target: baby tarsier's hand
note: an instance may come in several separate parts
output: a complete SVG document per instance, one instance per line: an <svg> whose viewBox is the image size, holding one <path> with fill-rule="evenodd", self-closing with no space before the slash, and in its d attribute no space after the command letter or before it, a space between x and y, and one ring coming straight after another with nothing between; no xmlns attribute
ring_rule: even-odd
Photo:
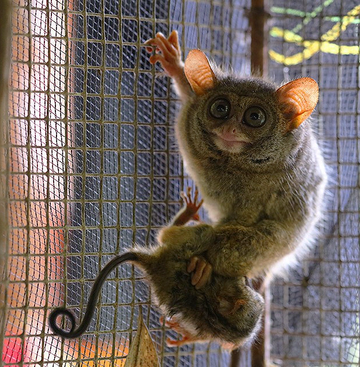
<svg viewBox="0 0 360 367"><path fill-rule="evenodd" d="M180 195L183 200L185 204L183 208L179 212L173 220L172 225L180 226L186 224L189 220L193 220L198 221L200 220L198 213L197 213L203 203L202 199L198 204L198 190L196 189L194 194L194 198L192 198L191 193L191 187L188 187L186 193L182 191Z"/></svg>
<svg viewBox="0 0 360 367"><path fill-rule="evenodd" d="M159 62L162 66L167 75L175 79L175 80L183 77L183 73L184 65L181 59L181 51L178 39L178 33L174 30L167 39L161 32L157 33L155 37L145 42L145 45L156 46L156 54L151 56L149 59L151 64L156 64L154 63ZM147 50L149 53L153 52L153 48L147 46Z"/></svg>

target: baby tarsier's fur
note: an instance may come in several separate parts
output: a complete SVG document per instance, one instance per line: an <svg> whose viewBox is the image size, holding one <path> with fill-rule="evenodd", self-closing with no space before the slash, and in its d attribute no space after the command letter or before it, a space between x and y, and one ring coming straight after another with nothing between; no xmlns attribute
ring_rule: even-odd
<svg viewBox="0 0 360 367"><path fill-rule="evenodd" d="M155 301L165 315L172 318L165 323L183 336L181 340L168 340L168 345L177 346L192 342L215 341L230 349L252 342L261 326L261 318L264 308L264 302L262 297L247 285L244 277L225 277L213 272L211 280L198 289L191 284L191 279L188 270L188 264L194 255L203 253L213 240L213 233L209 231L206 225L195 226L196 237L203 240L196 243L192 242L193 232L189 239L177 236L177 231L182 236L181 226L174 226L168 231L161 232L158 240L159 244L151 248L136 248L130 252L137 257L132 262L144 270L151 285Z"/></svg>
<svg viewBox="0 0 360 367"><path fill-rule="evenodd" d="M313 240L315 227L320 217L326 182L326 176L324 162L308 118L315 107L318 99L318 88L316 82L309 78L297 79L279 88L265 80L254 78L241 78L231 73L225 73L210 65L204 54L198 50L191 51L183 65L176 31L172 32L167 40L161 33L147 43L157 47L157 52L149 58L151 63L160 62L167 74L173 78L176 89L183 102L175 127L178 144L188 173L195 182L204 200L204 205L212 222L208 230L213 231L213 242L202 256L211 264L219 275L233 277L246 275L253 278L274 272L280 263L286 263L303 249ZM177 236L183 235L188 241L200 241L196 227L180 227Z"/></svg>

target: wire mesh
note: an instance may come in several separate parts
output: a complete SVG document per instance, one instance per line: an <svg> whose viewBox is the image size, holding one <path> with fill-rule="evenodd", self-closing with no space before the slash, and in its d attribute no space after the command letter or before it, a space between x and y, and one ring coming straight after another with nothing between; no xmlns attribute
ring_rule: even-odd
<svg viewBox="0 0 360 367"><path fill-rule="evenodd" d="M313 121L316 125L329 168L330 182L329 186L328 209L321 237L308 259L300 265L284 280L279 279L273 284L272 291L271 336L272 358L277 366L315 366L330 367L341 366L354 367L360 365L360 284L359 201L360 197L359 168L360 157L359 76L359 17L360 9L358 1L275 1L271 10L273 17L270 42L271 76L280 81L300 76L311 76L320 82L320 98L316 115Z"/></svg>
<svg viewBox="0 0 360 367"><path fill-rule="evenodd" d="M154 242L157 229L168 222L179 208L179 194L184 184L182 165L174 140L172 128L178 106L167 78L156 78L142 43L159 31L168 34L171 29L178 29L185 54L190 48L199 47L221 63L232 66L244 74L249 72L246 10L248 1L55 0L14 0L12 63L10 104L9 157L10 170L9 187L10 234L9 242L8 307L2 362L4 366L122 366L135 330L140 303L163 366L225 366L230 357L214 344L168 348L164 342L168 336L176 337L160 325L158 311L151 304L150 291L141 273L126 264L110 276L102 291L98 308L87 333L77 341L64 341L52 334L46 320L51 309L60 305L70 306L78 319L82 318L91 286L101 267L112 257L137 243L146 246Z"/></svg>

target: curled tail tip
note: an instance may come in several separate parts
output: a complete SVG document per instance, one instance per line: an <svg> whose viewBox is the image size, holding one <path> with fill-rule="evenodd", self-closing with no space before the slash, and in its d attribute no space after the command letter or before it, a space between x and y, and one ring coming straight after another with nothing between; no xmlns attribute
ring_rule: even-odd
<svg viewBox="0 0 360 367"><path fill-rule="evenodd" d="M102 287L108 276L117 266L127 261L138 261L138 257L136 253L132 252L128 252L117 256L107 263L98 275L95 281L90 294L85 314L83 319L77 329L75 329L76 325L75 317L71 311L63 307L54 309L49 315L48 322L51 329L56 335L69 339L78 337L85 332L90 323L97 304L97 300ZM67 331L58 326L57 320L58 316L66 317L70 320L71 326L70 331Z"/></svg>
<svg viewBox="0 0 360 367"><path fill-rule="evenodd" d="M73 336L75 329L76 322L75 317L72 312L65 308L57 308L51 312L48 319L48 322L51 329L55 334L64 338L72 338L77 336ZM67 331L59 327L56 321L56 320L58 316L66 316L69 318L71 325L70 331Z"/></svg>

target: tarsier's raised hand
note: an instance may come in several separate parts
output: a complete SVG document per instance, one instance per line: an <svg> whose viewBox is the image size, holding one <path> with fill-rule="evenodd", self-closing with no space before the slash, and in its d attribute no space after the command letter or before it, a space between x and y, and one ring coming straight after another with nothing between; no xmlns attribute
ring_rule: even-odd
<svg viewBox="0 0 360 367"><path fill-rule="evenodd" d="M147 45L152 46L156 46L154 55L150 56L149 61L154 65L157 61L161 64L167 75L173 78L177 78L183 74L184 64L181 58L181 51L178 39L178 33L174 30L167 39L162 33L157 33L155 37L145 42ZM149 46L146 51L151 52L154 50Z"/></svg>
<svg viewBox="0 0 360 367"><path fill-rule="evenodd" d="M174 29L167 39L162 33L157 33L155 37L145 42L148 46L155 46L155 54L150 56L149 60L151 64L160 63L166 74L176 82L175 86L178 94L183 100L193 93L184 73L184 64L181 58L181 50L178 38L178 33ZM148 53L153 52L153 48L149 47L147 49Z"/></svg>
<svg viewBox="0 0 360 367"><path fill-rule="evenodd" d="M162 234L159 236L160 241L164 241L165 235L170 237L169 242L173 238L177 237L176 230L173 226L182 226L191 220L199 221L198 211L202 205L203 200L198 201L198 190L196 189L192 198L191 187L188 187L186 193L181 191L181 198L183 199L184 205L182 209L178 212L171 222L169 227L162 230ZM200 254L191 258L187 268L187 272L192 273L191 284L197 289L199 289L205 285L210 279L212 272L212 265ZM180 235L177 240L183 241L184 239L182 230Z"/></svg>

